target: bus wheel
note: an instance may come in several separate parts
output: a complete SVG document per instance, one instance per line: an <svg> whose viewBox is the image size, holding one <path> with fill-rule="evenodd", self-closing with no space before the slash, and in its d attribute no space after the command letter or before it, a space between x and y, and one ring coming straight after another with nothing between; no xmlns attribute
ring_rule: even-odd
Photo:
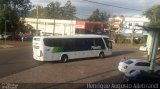
<svg viewBox="0 0 160 89"><path fill-rule="evenodd" d="M66 55L64 55L61 57L61 61L64 63L66 63L68 60L68 56Z"/></svg>
<svg viewBox="0 0 160 89"><path fill-rule="evenodd" d="M99 57L100 58L104 58L105 57L104 52L100 52Z"/></svg>

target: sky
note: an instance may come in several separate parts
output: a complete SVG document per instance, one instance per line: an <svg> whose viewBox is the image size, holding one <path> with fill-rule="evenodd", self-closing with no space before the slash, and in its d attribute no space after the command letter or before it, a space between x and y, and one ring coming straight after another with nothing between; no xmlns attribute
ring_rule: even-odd
<svg viewBox="0 0 160 89"><path fill-rule="evenodd" d="M72 3L72 5L76 6L76 11L77 9L76 15L77 17L82 18L88 18L92 13L95 9L98 9L103 12L107 12L108 14L115 15L134 16L132 15L142 15L144 11L154 5L160 4L160 0L91 0L85 1L87 0L70 0ZM56 1L60 2L62 7L63 5L64 7L64 4L68 1L66 0L29 0L31 1L33 5L38 5L45 6L51 2ZM106 4L113 5L115 6L127 8L139 10L140 11L131 10L127 9L123 9L110 6L107 5L97 4L89 2L88 1L93 1L96 2Z"/></svg>

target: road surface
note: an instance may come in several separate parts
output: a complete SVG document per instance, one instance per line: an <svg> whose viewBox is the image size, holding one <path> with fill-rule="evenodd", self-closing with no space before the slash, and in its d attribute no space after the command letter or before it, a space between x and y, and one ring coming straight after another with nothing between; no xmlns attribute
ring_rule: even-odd
<svg viewBox="0 0 160 89"><path fill-rule="evenodd" d="M75 84L70 86L75 87L77 87L79 84L80 88L83 84L84 87L81 88L83 88L87 86L86 84L91 83L110 83L108 84L115 83L121 83L122 81L122 74L118 71L117 66L122 57L133 58L143 58L143 53L138 51L137 48L116 47L118 48L114 49L113 50L113 55L109 57L103 58L105 59L93 58L69 61L68 63L52 62L36 62L32 57L32 50L31 46L28 46L24 47L14 48L4 49L0 49L0 80L1 86L6 86L6 83L11 83L20 84L22 85L18 85L18 89L25 89L23 85L28 85L26 89L39 89L44 88L51 89L57 87L62 89L67 87L71 85L68 83Z"/></svg>
<svg viewBox="0 0 160 89"><path fill-rule="evenodd" d="M0 49L0 78L16 73L22 71L32 68L37 67L35 66L39 66L44 63L38 63L33 60L32 55L32 51L31 46L26 46L28 47L11 48L7 49Z"/></svg>

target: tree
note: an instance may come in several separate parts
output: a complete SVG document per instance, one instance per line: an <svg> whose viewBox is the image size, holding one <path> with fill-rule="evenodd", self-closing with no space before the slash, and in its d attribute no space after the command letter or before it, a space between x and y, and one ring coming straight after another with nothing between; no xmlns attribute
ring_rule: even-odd
<svg viewBox="0 0 160 89"><path fill-rule="evenodd" d="M38 6L37 5L35 10L34 8L30 13L31 13L31 17L33 18L37 18L37 6L38 8L38 17L41 18L47 19L51 17L48 16L50 16L49 13L48 9L49 11L48 7Z"/></svg>
<svg viewBox="0 0 160 89"><path fill-rule="evenodd" d="M108 21L108 20L110 16L110 15L105 12L101 12L100 15L100 21L104 22Z"/></svg>
<svg viewBox="0 0 160 89"><path fill-rule="evenodd" d="M2 33L4 30L4 26L5 20L9 20L9 22L7 24L7 29L9 30L6 30L10 32L14 32L20 27L18 26L22 25L24 24L20 22L19 19L21 17L25 17L30 9L31 9L31 5L30 0L1 0L0 3L0 28Z"/></svg>
<svg viewBox="0 0 160 89"><path fill-rule="evenodd" d="M146 18L147 17L151 20L150 23L151 26L156 26L160 25L160 5L157 5L153 6L145 11L144 14L145 16L146 14Z"/></svg>
<svg viewBox="0 0 160 89"><path fill-rule="evenodd" d="M38 16L40 17L38 18L51 19L63 19L70 20L75 18L76 11L76 7L72 5L71 1L69 0L68 0L64 6L61 6L61 3L59 2L58 1L49 3L46 7L39 6L38 10L39 12ZM34 18L37 17L37 9L33 9L31 12L31 16Z"/></svg>
<svg viewBox="0 0 160 89"><path fill-rule="evenodd" d="M76 7L72 5L71 1L69 0L68 0L65 5L66 6L62 7L62 11L63 11L62 15L64 16L64 19L73 19L77 17L75 17L76 13Z"/></svg>
<svg viewBox="0 0 160 89"><path fill-rule="evenodd" d="M93 11L91 15L88 19L90 21L95 21L93 22L99 21L104 22L109 20L107 19L111 16L105 12L100 12L100 10L99 9L95 9L97 10Z"/></svg>
<svg viewBox="0 0 160 89"><path fill-rule="evenodd" d="M100 13L99 9L97 9L94 11L93 12L89 18L87 19L90 21L99 21L100 20L99 15L100 17Z"/></svg>
<svg viewBox="0 0 160 89"><path fill-rule="evenodd" d="M47 5L49 16L49 18L53 19L57 19L61 18L62 14L62 10L60 6L61 6L60 2L59 2L55 1L57 2L52 2Z"/></svg>
<svg viewBox="0 0 160 89"><path fill-rule="evenodd" d="M5 5L1 4L0 5L0 35L4 30L4 23L6 16L8 13L5 7Z"/></svg>

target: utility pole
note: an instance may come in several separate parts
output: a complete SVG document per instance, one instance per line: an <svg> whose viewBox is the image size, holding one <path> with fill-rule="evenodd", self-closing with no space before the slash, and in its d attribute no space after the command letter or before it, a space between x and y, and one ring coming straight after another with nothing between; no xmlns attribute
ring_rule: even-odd
<svg viewBox="0 0 160 89"><path fill-rule="evenodd" d="M151 37L152 35L151 44L152 42L150 49L149 62L150 60L150 70L154 72L155 65L156 63L156 58L157 60L156 56L157 58L157 53L159 42L160 33L158 32L152 32L152 33Z"/></svg>
<svg viewBox="0 0 160 89"><path fill-rule="evenodd" d="M38 20L39 16L38 15L39 15L38 8L38 4L36 8L37 8L37 16L36 28L37 32L36 30L36 35L38 35Z"/></svg>
<svg viewBox="0 0 160 89"><path fill-rule="evenodd" d="M6 41L7 35L6 36L7 30L7 22L9 22L9 20L5 20L5 36L4 34L5 42L6 45Z"/></svg>
<svg viewBox="0 0 160 89"><path fill-rule="evenodd" d="M146 27L148 26L139 26L142 27L149 32L149 38L147 39L149 39L147 43L151 43L149 44L149 48L148 48L150 52L149 54L150 68L151 72L157 72L154 70L156 65L157 55L158 48L160 35L160 30L159 32L160 27L156 26L153 27L151 26Z"/></svg>
<svg viewBox="0 0 160 89"><path fill-rule="evenodd" d="M55 26L56 25L56 22L54 17L53 37L55 32L55 29L56 27ZM55 16L54 16L55 17Z"/></svg>

